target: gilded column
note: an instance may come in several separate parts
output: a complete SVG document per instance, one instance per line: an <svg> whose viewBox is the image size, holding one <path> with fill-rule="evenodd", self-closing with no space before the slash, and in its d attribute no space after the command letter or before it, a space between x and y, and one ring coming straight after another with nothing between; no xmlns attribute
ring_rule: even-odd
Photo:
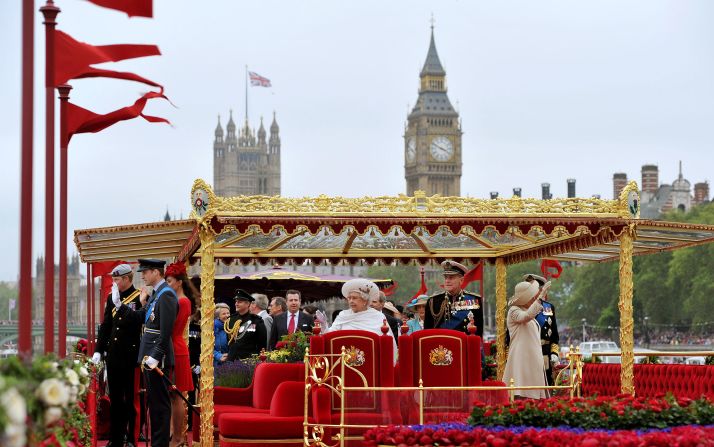
<svg viewBox="0 0 714 447"><path fill-rule="evenodd" d="M200 232L201 247L202 251L201 258L201 347L200 362L201 366L199 403L201 416L200 427L200 447L213 447L214 443L213 425L214 413L213 400L214 382L213 354L215 341L214 336L214 287L215 265L214 259L215 243L215 236L209 224L203 225Z"/></svg>
<svg viewBox="0 0 714 447"><path fill-rule="evenodd" d="M506 315L507 301L506 264L504 259L498 258L495 263L496 269L496 329L497 359L497 380L502 380L505 368L506 360Z"/></svg>
<svg viewBox="0 0 714 447"><path fill-rule="evenodd" d="M634 353L633 316L633 239L634 227L627 227L620 237L620 247L619 280L620 290L618 307L620 314L620 327L621 363L621 393L635 394L634 383Z"/></svg>

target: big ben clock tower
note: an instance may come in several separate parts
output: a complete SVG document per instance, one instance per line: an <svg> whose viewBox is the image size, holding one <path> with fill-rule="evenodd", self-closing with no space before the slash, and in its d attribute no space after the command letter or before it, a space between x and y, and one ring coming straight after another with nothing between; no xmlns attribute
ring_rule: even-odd
<svg viewBox="0 0 714 447"><path fill-rule="evenodd" d="M462 165L462 150L461 141L462 133L458 114L452 106L447 95L446 75L438 56L434 39L434 32L432 23L430 44L426 60L420 74L420 85L418 98L416 104L408 116L404 136L405 158L405 172L407 195L414 195L415 190L423 190L428 195L459 196Z"/></svg>

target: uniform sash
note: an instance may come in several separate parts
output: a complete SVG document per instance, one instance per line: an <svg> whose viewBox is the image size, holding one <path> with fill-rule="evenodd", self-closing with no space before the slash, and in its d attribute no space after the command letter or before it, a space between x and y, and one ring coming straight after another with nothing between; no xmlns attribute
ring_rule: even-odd
<svg viewBox="0 0 714 447"><path fill-rule="evenodd" d="M150 316L152 313L155 305L166 290L171 288L167 286L167 287L163 288L151 302L149 305L149 308L145 316L145 320L144 324L146 324L149 320Z"/></svg>

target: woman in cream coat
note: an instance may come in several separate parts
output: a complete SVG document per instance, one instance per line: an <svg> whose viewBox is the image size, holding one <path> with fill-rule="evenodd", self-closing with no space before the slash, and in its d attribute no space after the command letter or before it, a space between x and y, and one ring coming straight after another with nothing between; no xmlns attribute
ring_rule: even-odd
<svg viewBox="0 0 714 447"><path fill-rule="evenodd" d="M531 282L522 282L516 285L514 295L510 301L507 317L507 325L511 338L510 346L503 380L508 386L512 377L515 386L547 386L540 341L540 327L535 318L542 309L539 297L546 292L550 286L550 282L546 283L540 290L537 281ZM539 399L548 397L547 390L515 390L514 394L521 397Z"/></svg>

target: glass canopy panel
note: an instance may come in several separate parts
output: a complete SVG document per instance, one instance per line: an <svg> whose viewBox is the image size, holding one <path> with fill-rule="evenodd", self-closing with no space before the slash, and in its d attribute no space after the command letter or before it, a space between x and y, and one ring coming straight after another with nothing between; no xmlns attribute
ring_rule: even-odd
<svg viewBox="0 0 714 447"><path fill-rule="evenodd" d="M292 238L283 245L279 247L279 250L309 250L313 249L328 250L333 250L342 249L350 236L347 232L343 232L337 235L323 230L314 235L307 233Z"/></svg>
<svg viewBox="0 0 714 447"><path fill-rule="evenodd" d="M368 231L363 235L357 236L354 240L351 246L352 249L365 249L372 250L376 249L385 250L421 250L416 241L409 235L398 229L390 230L387 235L383 235L374 227L370 227Z"/></svg>
<svg viewBox="0 0 714 447"><path fill-rule="evenodd" d="M488 249L470 237L463 234L454 235L447 231L439 230L434 236L430 235L426 232L423 232L419 237L425 244L429 248L433 250L456 249L483 250Z"/></svg>
<svg viewBox="0 0 714 447"><path fill-rule="evenodd" d="M502 235L498 233L495 229L491 228L486 228L480 236L484 240L495 247L500 245L509 247L523 245L530 243L526 240L511 233L506 233Z"/></svg>
<svg viewBox="0 0 714 447"><path fill-rule="evenodd" d="M229 230L231 231L226 231L217 235L216 238L216 243L220 245L229 240L235 237L239 236L240 233L236 230Z"/></svg>
<svg viewBox="0 0 714 447"><path fill-rule="evenodd" d="M577 252L570 252L557 255L552 257L557 258L561 258L571 260L596 261L594 262L607 260L611 258L616 254L612 253L604 253L600 254L594 253L584 253L579 251Z"/></svg>
<svg viewBox="0 0 714 447"><path fill-rule="evenodd" d="M693 231L677 231L671 230L671 231L643 229L638 228L637 233L638 238L652 238L676 240L697 241L705 240L714 236L711 232L701 231L703 232Z"/></svg>
<svg viewBox="0 0 714 447"><path fill-rule="evenodd" d="M257 233L239 240L234 243L228 245L227 247L244 248L267 248L280 240L285 234L284 230L275 230L268 234Z"/></svg>

